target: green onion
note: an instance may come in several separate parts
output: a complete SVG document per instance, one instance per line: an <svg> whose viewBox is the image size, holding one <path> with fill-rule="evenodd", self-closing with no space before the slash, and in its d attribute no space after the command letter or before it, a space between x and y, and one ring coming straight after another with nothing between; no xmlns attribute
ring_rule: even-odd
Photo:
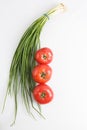
<svg viewBox="0 0 87 130"><path fill-rule="evenodd" d="M5 104L8 93L9 94L13 96L14 96L15 107L15 111L14 120L12 124L12 126L15 122L17 113L18 95L20 91L21 95L21 97L23 100L26 108L29 113L33 116L32 111L31 113L31 108L32 108L40 115L44 118L44 117L41 112L41 109L39 104L36 105L39 107L35 107L35 104L32 97L32 91L34 87L36 84L34 80L32 78L32 70L36 63L34 59L35 52L40 48L40 35L43 27L48 20L50 15L54 13L57 10L64 9L64 5L62 3L57 6L57 7L52 9L42 16L32 23L29 27L25 32L21 39L13 57L10 69L9 78L9 80L6 94L4 103L3 108L4 109Z"/></svg>

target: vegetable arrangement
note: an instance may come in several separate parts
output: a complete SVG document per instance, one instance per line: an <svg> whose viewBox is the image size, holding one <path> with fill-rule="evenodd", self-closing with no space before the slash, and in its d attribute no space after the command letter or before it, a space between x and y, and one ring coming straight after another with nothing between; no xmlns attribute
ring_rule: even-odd
<svg viewBox="0 0 87 130"><path fill-rule="evenodd" d="M4 109L6 99L8 94L9 94L12 96L14 96L15 109L14 120L12 124L12 126L15 122L17 113L18 101L18 96L19 92L21 93L21 97L23 100L26 108L29 113L33 116L31 108L32 108L39 114L44 118L44 117L41 112L40 104L44 104L50 102L53 98L53 92L51 88L47 85L45 83L49 80L50 80L52 74L52 70L50 66L48 65L52 60L53 56L52 51L48 48L44 48L40 49L40 36L42 29L45 24L49 19L49 16L55 12L57 10L64 9L64 6L61 2L57 7L50 10L32 23L29 27L25 32L22 37L16 50L12 60L11 67L10 65L9 80L7 90L4 103L3 108ZM34 103L33 96L36 101L36 104ZM38 65L36 64L39 63ZM36 84L39 83L38 85ZM37 103L37 108L36 106Z"/></svg>

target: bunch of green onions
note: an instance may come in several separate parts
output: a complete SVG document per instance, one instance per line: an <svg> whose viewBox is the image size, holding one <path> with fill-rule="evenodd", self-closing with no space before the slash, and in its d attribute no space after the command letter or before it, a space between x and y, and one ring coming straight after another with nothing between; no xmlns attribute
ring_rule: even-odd
<svg viewBox="0 0 87 130"><path fill-rule="evenodd" d="M3 108L4 108L6 99L8 94L12 95L13 96L14 94L15 110L14 120L12 124L12 126L15 122L17 113L18 95L19 91L21 92L21 96L23 100L25 105L28 112L33 115L30 109L32 108L37 112L44 118L44 117L41 113L40 105L38 103L37 106L38 106L37 108L34 106L35 104L32 97L32 91L34 87L36 84L34 80L32 78L32 70L36 63L34 59L35 52L40 48L40 35L43 27L48 20L50 15L54 13L57 10L64 9L64 5L62 3L57 6L57 7L52 9L42 16L32 23L29 27L25 32L22 37L17 48L13 57L10 69L9 78L9 80L6 94Z"/></svg>

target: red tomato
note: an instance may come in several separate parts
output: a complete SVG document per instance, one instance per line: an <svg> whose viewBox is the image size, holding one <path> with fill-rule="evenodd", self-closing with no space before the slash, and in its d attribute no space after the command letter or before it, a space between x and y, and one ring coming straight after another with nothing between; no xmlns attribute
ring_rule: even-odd
<svg viewBox="0 0 87 130"><path fill-rule="evenodd" d="M40 65L35 66L33 70L32 71L32 76L34 80L35 81L39 83L44 83L48 81L49 80L50 80L52 74L52 70L50 66L46 65L44 65L40 64Z"/></svg>
<svg viewBox="0 0 87 130"><path fill-rule="evenodd" d="M35 57L35 59L38 63L43 64L48 64L52 61L53 57L53 53L52 53L51 49L50 49L46 47L40 49L36 52Z"/></svg>
<svg viewBox="0 0 87 130"><path fill-rule="evenodd" d="M51 102L53 98L53 91L52 90L48 85L44 84L40 84L36 86L35 87L33 91L33 96L36 101L40 104L45 104Z"/></svg>

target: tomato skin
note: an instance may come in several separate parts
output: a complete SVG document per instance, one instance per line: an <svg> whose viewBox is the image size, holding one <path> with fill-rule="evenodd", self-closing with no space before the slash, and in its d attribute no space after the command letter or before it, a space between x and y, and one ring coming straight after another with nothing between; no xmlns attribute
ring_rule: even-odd
<svg viewBox="0 0 87 130"><path fill-rule="evenodd" d="M51 49L50 49L46 47L40 49L36 52L35 57L35 59L38 63L43 64L48 64L52 61L53 57L53 53L52 53Z"/></svg>
<svg viewBox="0 0 87 130"><path fill-rule="evenodd" d="M36 86L35 87L33 91L33 96L36 101L40 104L46 104L52 101L53 97L53 95L54 95L52 90L48 85L44 84L40 84Z"/></svg>
<svg viewBox="0 0 87 130"><path fill-rule="evenodd" d="M33 70L32 71L32 78L33 78L35 82L40 83L44 83L50 80L52 74L52 70L50 66L46 65L38 64L40 65L35 66Z"/></svg>

